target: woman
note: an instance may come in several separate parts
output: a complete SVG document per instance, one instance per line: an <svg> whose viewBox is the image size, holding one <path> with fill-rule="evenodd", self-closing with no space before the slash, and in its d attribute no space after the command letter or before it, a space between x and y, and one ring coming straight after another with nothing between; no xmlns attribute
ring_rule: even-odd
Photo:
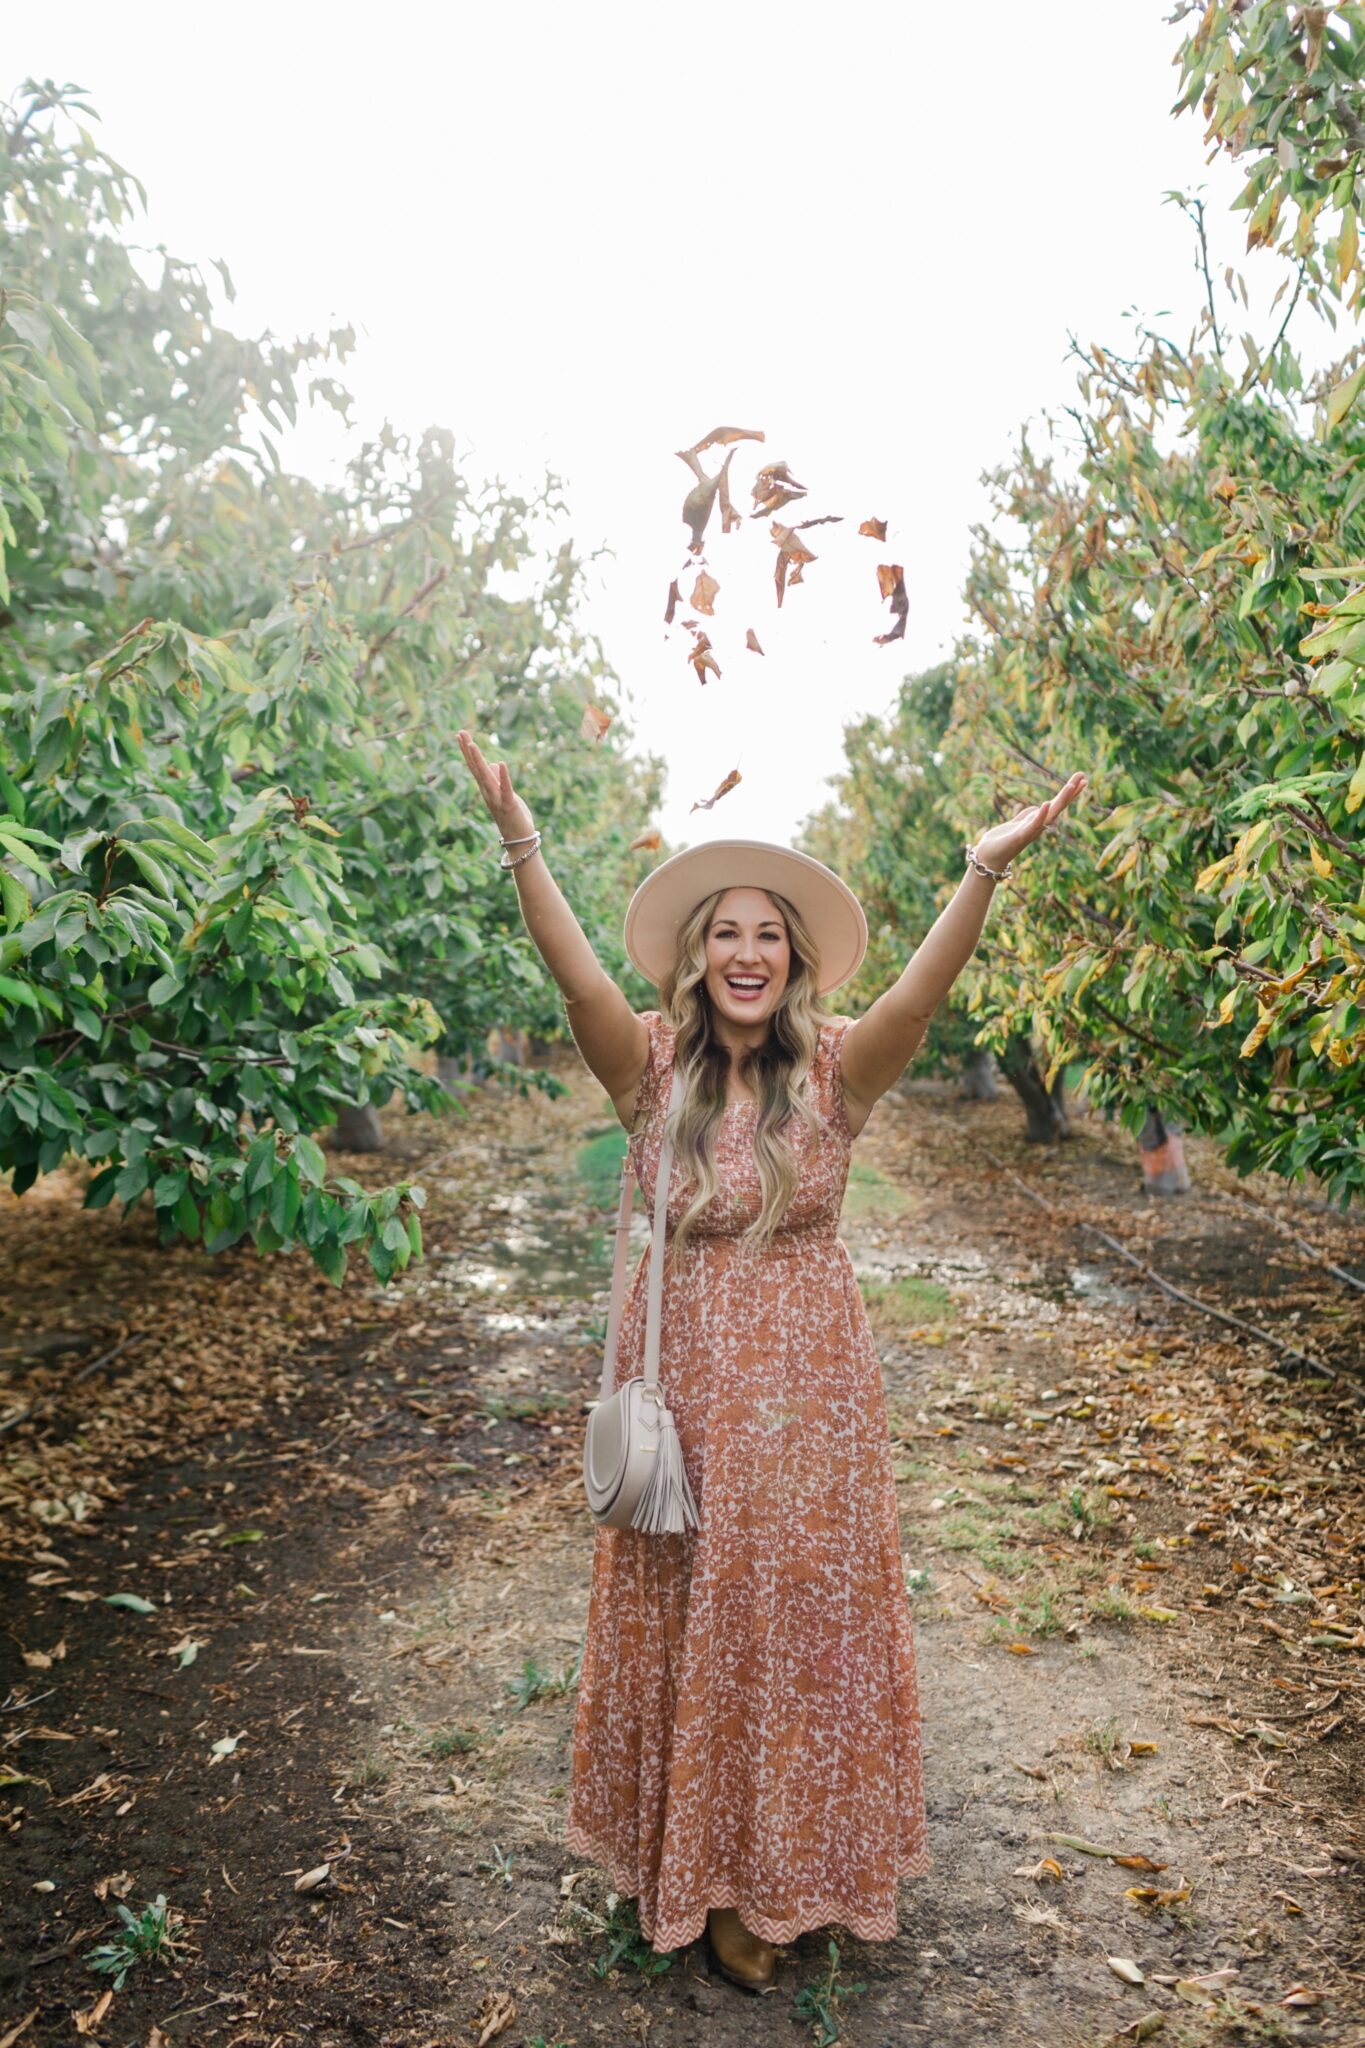
<svg viewBox="0 0 1365 2048"><path fill-rule="evenodd" d="M854 974L866 948L866 921L853 893L822 863L766 842L714 841L665 860L634 893L624 927L630 959L659 990L660 1008L637 1015L605 972L549 871L528 808L465 732L459 742L501 836L529 931L562 991L574 1039L628 1132L651 1211L674 1063L686 1084L677 1119L661 1321L660 1385L672 1414L702 1526L662 1534L598 1525L576 1716L566 1845L600 1863L659 1953L708 1935L723 1974L753 1991L773 1986L776 1945L835 1921L867 1940L896 1935L898 1882L928 1869L915 1667L880 1363L850 1259L836 1232L853 1141L878 1098L899 1078L977 943L1001 871L1079 795L1086 777L980 835L959 888L896 982L855 1022L828 1009L821 998ZM647 1262L641 1257L618 1333L616 1384L641 1369Z"/></svg>

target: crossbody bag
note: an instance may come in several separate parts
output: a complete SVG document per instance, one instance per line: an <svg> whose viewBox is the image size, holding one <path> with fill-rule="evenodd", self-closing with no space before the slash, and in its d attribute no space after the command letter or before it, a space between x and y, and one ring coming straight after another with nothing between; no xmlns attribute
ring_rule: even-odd
<svg viewBox="0 0 1365 2048"><path fill-rule="evenodd" d="M588 1505L597 1523L653 1534L679 1532L701 1522L687 1477L680 1440L658 1383L663 1265L673 1146L672 1132L666 1123L657 1176L648 1274L644 1368L615 1388L617 1342L623 1314L630 1219L636 1178L628 1145L623 1167L616 1233L611 1296L599 1399L589 1412L584 1447L583 1470ZM682 1082L675 1068L668 1107L669 1116L682 1099Z"/></svg>

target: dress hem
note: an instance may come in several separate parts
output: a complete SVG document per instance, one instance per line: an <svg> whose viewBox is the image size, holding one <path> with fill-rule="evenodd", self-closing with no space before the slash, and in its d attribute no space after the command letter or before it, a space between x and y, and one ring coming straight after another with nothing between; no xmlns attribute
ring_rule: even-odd
<svg viewBox="0 0 1365 2048"><path fill-rule="evenodd" d="M646 1926L640 1903L638 1879L626 1879L612 1855L581 1826L569 1824L564 1845L570 1852L587 1858L606 1873L611 1887L621 1896L635 1900L642 1935L657 1954L675 1953L702 1938L710 1909L729 1907L739 1910L744 1926L753 1934L777 1947L790 1944L801 1934L833 1924L844 1926L859 1940L893 1940L899 1933L898 1901L880 1914L849 1907L836 1900L814 1902L781 1919L753 1910L734 1883L719 1882L694 1926L684 1919L676 1933ZM915 1852L895 1870L896 1882L927 1876L933 1860L926 1849Z"/></svg>

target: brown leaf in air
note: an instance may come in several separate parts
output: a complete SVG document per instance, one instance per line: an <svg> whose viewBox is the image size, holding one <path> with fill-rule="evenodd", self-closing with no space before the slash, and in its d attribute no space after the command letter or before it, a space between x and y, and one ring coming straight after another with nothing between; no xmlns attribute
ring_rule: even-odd
<svg viewBox="0 0 1365 2048"><path fill-rule="evenodd" d="M712 651L708 635L703 631L698 630L692 651L689 657L700 683L705 684L708 670L718 678L722 675Z"/></svg>
<svg viewBox="0 0 1365 2048"><path fill-rule="evenodd" d="M714 599L720 588L718 583L704 568L698 574L689 602L696 610L709 616L714 616Z"/></svg>
<svg viewBox="0 0 1365 2048"><path fill-rule="evenodd" d="M885 519L869 518L860 525L858 531L859 536L868 536L880 542L885 542L887 531L887 523Z"/></svg>
<svg viewBox="0 0 1365 2048"><path fill-rule="evenodd" d="M908 615L908 598L904 582L904 573L901 565L879 565L877 572L880 592L883 599L889 598L895 624L884 634L874 636L874 644L883 645L904 638Z"/></svg>
<svg viewBox="0 0 1365 2048"><path fill-rule="evenodd" d="M843 523L843 515L821 515L821 516L797 523L794 527L793 531L803 531L810 528L830 523Z"/></svg>
<svg viewBox="0 0 1365 2048"><path fill-rule="evenodd" d="M677 580L670 583L666 610L664 616L664 622L667 627L672 625L677 607L682 602Z"/></svg>
<svg viewBox="0 0 1365 2048"><path fill-rule="evenodd" d="M762 430L749 430L732 427L716 427L694 445L691 453L699 454L714 446L723 446L744 440L765 441L765 435Z"/></svg>
<svg viewBox="0 0 1365 2048"><path fill-rule="evenodd" d="M733 505L729 492L729 471L733 450L725 458L717 480L719 501L722 519L722 535L727 534L742 524L742 516Z"/></svg>
<svg viewBox="0 0 1365 2048"><path fill-rule="evenodd" d="M580 736L585 739L600 743L611 722L612 714L605 712L597 705L589 701L585 704L580 729Z"/></svg>
<svg viewBox="0 0 1365 2048"><path fill-rule="evenodd" d="M649 828L630 842L628 850L657 850L661 844L661 835L658 828Z"/></svg>
<svg viewBox="0 0 1365 2048"><path fill-rule="evenodd" d="M798 537L794 529L773 521L771 535L779 550L775 571L777 602L780 609L787 584L794 585L802 581L802 573L805 565L818 559Z"/></svg>
<svg viewBox="0 0 1365 2048"><path fill-rule="evenodd" d="M698 800L689 808L711 808L725 794L738 784L741 779L740 772L736 767L723 779L710 798Z"/></svg>
<svg viewBox="0 0 1365 2048"><path fill-rule="evenodd" d="M788 464L784 461L767 465L758 472L752 487L755 510L752 516L759 517L771 514L806 494L806 488L791 476Z"/></svg>
<svg viewBox="0 0 1365 2048"><path fill-rule="evenodd" d="M691 533L690 549L693 554L700 553L719 485L719 476L708 477L692 450L678 451L679 456L692 471L697 481L685 499L681 516Z"/></svg>
<svg viewBox="0 0 1365 2048"><path fill-rule="evenodd" d="M764 651L759 643L754 628L748 628L746 636L746 649L762 656Z"/></svg>

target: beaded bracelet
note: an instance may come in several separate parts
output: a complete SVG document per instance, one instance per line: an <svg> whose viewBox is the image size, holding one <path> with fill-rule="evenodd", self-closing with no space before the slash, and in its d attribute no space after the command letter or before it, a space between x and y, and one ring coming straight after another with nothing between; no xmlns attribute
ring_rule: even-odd
<svg viewBox="0 0 1365 2048"><path fill-rule="evenodd" d="M978 859L975 846L971 845L965 849L967 862L976 872L997 882L1010 879L1012 875L1012 867L1008 865L1003 871L994 871Z"/></svg>

